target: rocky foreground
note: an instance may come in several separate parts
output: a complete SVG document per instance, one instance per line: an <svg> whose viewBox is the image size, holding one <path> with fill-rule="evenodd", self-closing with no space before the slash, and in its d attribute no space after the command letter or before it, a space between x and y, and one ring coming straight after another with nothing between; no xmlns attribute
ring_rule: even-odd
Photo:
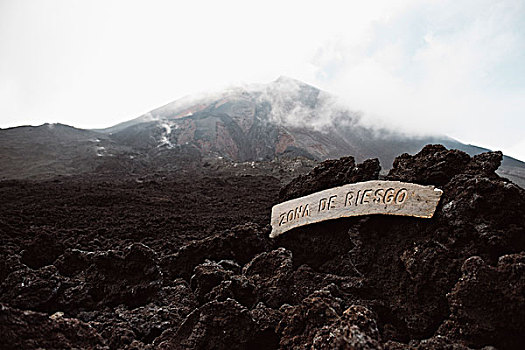
<svg viewBox="0 0 525 350"><path fill-rule="evenodd" d="M464 153L433 144L415 155L399 155L385 179L435 185L445 191L433 219L381 216L338 219L295 229L274 240L268 239L270 207L276 203L347 183L378 179L380 171L379 162L373 159L357 165L351 157L325 162L281 188L277 178L265 175L94 181L90 179L59 180L39 183L15 181L0 182L0 239L0 329L2 348L191 349L522 349L525 342L525 190L495 174L503 156L499 152L485 153L472 158Z"/></svg>

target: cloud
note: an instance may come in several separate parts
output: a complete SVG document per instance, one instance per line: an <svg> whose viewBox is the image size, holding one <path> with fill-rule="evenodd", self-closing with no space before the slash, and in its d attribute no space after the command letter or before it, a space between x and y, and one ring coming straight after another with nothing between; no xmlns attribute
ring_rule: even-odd
<svg viewBox="0 0 525 350"><path fill-rule="evenodd" d="M364 111L364 121L374 125L378 124L424 134L436 133L445 134L467 141L495 148L509 148L523 140L525 127L525 76L521 67L525 57L525 32L522 20L525 16L524 3L516 1L490 2L486 1L462 2L443 1L437 2L412 3L394 16L370 24L365 40L358 41L341 39L327 41L319 50L313 61L317 68L317 76L322 87L345 98L349 106Z"/></svg>
<svg viewBox="0 0 525 350"><path fill-rule="evenodd" d="M523 141L525 98L525 4L518 0L490 1L486 0L444 1L422 0L349 2L345 1L269 1L257 3L238 1L197 1L184 3L168 1L91 1L59 0L24 2L11 0L0 2L0 127L32 123L57 122L90 128L104 127L133 118L181 97L204 91L216 91L233 84L271 81L281 75L287 75L314 85L339 96L354 110L362 112L364 123L394 127L416 133L444 133L465 141L495 148L510 148Z"/></svg>

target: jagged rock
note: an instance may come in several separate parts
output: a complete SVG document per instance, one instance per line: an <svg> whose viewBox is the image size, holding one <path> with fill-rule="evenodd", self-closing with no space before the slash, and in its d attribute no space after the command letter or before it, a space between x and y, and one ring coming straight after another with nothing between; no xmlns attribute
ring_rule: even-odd
<svg viewBox="0 0 525 350"><path fill-rule="evenodd" d="M19 254L15 253L16 249L10 249L10 247L4 245L0 251L0 286L10 273L22 269L27 268L20 262L21 258Z"/></svg>
<svg viewBox="0 0 525 350"><path fill-rule="evenodd" d="M90 294L95 302L104 305L114 305L125 304L132 307L144 305L151 301L162 285L161 272L157 264L157 259L154 251L142 244L133 244L127 248L123 254L113 251L100 252L92 256L92 264L85 272L86 281L90 286Z"/></svg>
<svg viewBox="0 0 525 350"><path fill-rule="evenodd" d="M351 275L317 272L307 265L302 265L295 270L292 275L292 279L290 297L290 301L294 304L301 302L304 298L318 290L324 288L332 288L332 290L338 290L338 294L342 293L346 294L345 298L349 300L353 298L353 294L362 288L363 282L363 277L354 277Z"/></svg>
<svg viewBox="0 0 525 350"><path fill-rule="evenodd" d="M290 301L290 294L293 288L292 281L293 265L291 252L283 248L279 248L270 252L265 252L256 256L247 264L243 268L243 274L252 280L256 288L260 300L270 307L277 308L283 304Z"/></svg>
<svg viewBox="0 0 525 350"><path fill-rule="evenodd" d="M468 345L477 348L486 345L492 345L504 349L521 349L525 341L525 335L523 331L525 327L525 252L517 254L501 256L496 267L489 266L480 257L476 256L467 259L462 266L462 276L448 295L451 312L451 319L440 328L439 332L452 338L463 338Z"/></svg>
<svg viewBox="0 0 525 350"><path fill-rule="evenodd" d="M78 249L66 249L63 254L59 256L53 264L59 271L62 275L71 277L76 275L80 273L86 269L90 265L93 254L92 252L83 251Z"/></svg>
<svg viewBox="0 0 525 350"><path fill-rule="evenodd" d="M252 307L257 301L257 296L255 292L255 287L252 281L243 276L235 275L231 270L227 270L222 267L224 265L232 267L236 270L240 269L239 265L230 261L229 263L221 265L217 263L207 260L206 262L195 267L194 272L190 280L191 287L198 300L202 304L214 300L223 301L227 299L234 299L246 307Z"/></svg>
<svg viewBox="0 0 525 350"><path fill-rule="evenodd" d="M301 175L282 188L279 194L279 199L281 202L297 198L326 189L343 185L345 184L378 179L379 173L381 168L378 159L369 159L360 164L356 165L354 157L343 157L337 160L327 160L321 163L306 175Z"/></svg>
<svg viewBox="0 0 525 350"><path fill-rule="evenodd" d="M444 191L444 196L433 219L429 220L410 218L375 216L360 218L346 218L295 229L277 239L276 245L282 245L293 252L295 265L297 260L321 271L331 266L333 274L363 276L362 284L349 289L355 298L375 299L372 306L378 314L378 324L385 336L385 341L430 338L449 313L446 295L461 276L460 268L463 261L473 254L480 254L491 262L503 254L525 250L525 211L524 190L498 177L493 173L501 160L500 153L486 153L473 158L459 151L449 151L441 146L428 146L415 156L404 155L398 158L387 178L391 180L409 181L417 183L439 185ZM340 185L335 181L325 187Z"/></svg>
<svg viewBox="0 0 525 350"><path fill-rule="evenodd" d="M365 307L361 305L353 305L346 309L343 313L342 320L350 324L357 326L360 330L368 336L378 341L380 340L380 337L378 329L376 320L377 316L372 311Z"/></svg>
<svg viewBox="0 0 525 350"><path fill-rule="evenodd" d="M156 264L155 252L141 244L133 244L122 253L117 251L85 252L76 250L65 253L66 257L60 257L57 261L58 268L53 265L46 266L35 270L27 268L23 268L13 272L7 277L2 285L3 291L1 300L19 308L48 312L61 311L75 312L81 309L92 309L99 305L114 305L125 304L133 307L147 304L159 290L162 283L162 276ZM65 277L61 274L60 269L64 274L75 277ZM71 265L67 265L67 261L72 261Z"/></svg>
<svg viewBox="0 0 525 350"><path fill-rule="evenodd" d="M501 164L503 159L503 155L501 151L496 151L494 152L487 152L476 155L472 157L470 162L467 167L466 173L476 175L482 175L487 176L493 179L497 179L498 175L494 172L499 168Z"/></svg>
<svg viewBox="0 0 525 350"><path fill-rule="evenodd" d="M59 275L57 269L51 265L35 270L25 268L12 272L4 281L0 289L0 300L5 303L17 308L37 311L50 312L58 311L59 307L57 306L60 295L67 284L68 279Z"/></svg>
<svg viewBox="0 0 525 350"><path fill-rule="evenodd" d="M2 334L2 349L40 349L44 348L53 349L70 349L75 348L104 349L108 349L108 347L99 333L89 325L74 318L69 318L63 317L60 313L49 316L48 314L30 311L24 311L16 309L4 304L0 304L0 334Z"/></svg>
<svg viewBox="0 0 525 350"><path fill-rule="evenodd" d="M300 227L294 229L280 236L275 239L274 246L279 247L284 247L292 252L294 257L294 265L297 267L301 265L306 264L315 269L320 269L324 265L337 264L341 257L347 254L354 246L348 234L349 228L353 222L357 222L360 219L352 218L347 220L332 220Z"/></svg>
<svg viewBox="0 0 525 350"><path fill-rule="evenodd" d="M372 349L381 349L379 333L374 314L365 307L358 305L353 305L344 311L342 316L332 323L324 326L317 331L313 339L312 348L319 349L359 349L363 350Z"/></svg>
<svg viewBox="0 0 525 350"><path fill-rule="evenodd" d="M27 243L21 255L21 262L32 268L37 269L44 266L52 264L55 259L63 252L64 248L63 244L60 242L60 238L55 234L44 232L39 234L33 239Z"/></svg>
<svg viewBox="0 0 525 350"><path fill-rule="evenodd" d="M205 304L191 313L177 330L167 330L158 338L154 342L154 346L159 349L252 349L251 345L256 346L252 343L255 332L255 323L247 309L232 299L221 302L215 300Z"/></svg>
<svg viewBox="0 0 525 350"><path fill-rule="evenodd" d="M451 339L438 335L428 339L417 341L412 341L408 344L401 343L392 341L389 341L384 344L384 350L407 350L405 349L414 350L473 350L463 344L455 342ZM491 347L485 347L480 350L496 350L495 348Z"/></svg>
<svg viewBox="0 0 525 350"><path fill-rule="evenodd" d="M256 333L252 342L253 345L260 349L277 349L279 346L280 339L276 332L276 330L283 316L280 310L267 307L264 303L260 302L249 312L256 325Z"/></svg>
<svg viewBox="0 0 525 350"><path fill-rule="evenodd" d="M165 257L162 262L163 271L170 278L182 277L188 279L195 266L201 263L206 259L218 261L220 260L231 259L242 264L247 262L256 254L267 249L269 245L267 237L268 233L263 231L258 225L249 223L248 224L237 226L226 232L201 240L193 242L181 248L177 253Z"/></svg>
<svg viewBox="0 0 525 350"><path fill-rule="evenodd" d="M173 286L163 288L159 293L161 295L157 302L134 309L129 309L123 306L118 307L115 311L120 319L127 323L128 327L138 335L136 338L140 339L144 344L149 344L165 330L178 327L184 320L186 316L198 306L194 296L189 286L184 280L181 279L174 282ZM109 330L112 325L108 325Z"/></svg>
<svg viewBox="0 0 525 350"><path fill-rule="evenodd" d="M255 286L250 279L243 276L232 276L227 280L223 281L212 289L204 298L209 301L214 300L223 301L227 299L233 299L237 301L242 305L248 308L252 307L257 303L258 299Z"/></svg>
<svg viewBox="0 0 525 350"><path fill-rule="evenodd" d="M138 335L130 329L126 327L122 327L118 324L112 324L112 328L104 328L100 331L102 336L107 342L111 350L112 349L118 349L125 348L129 347L138 336Z"/></svg>
<svg viewBox="0 0 525 350"><path fill-rule="evenodd" d="M203 303L205 295L209 293L212 289L218 285L223 281L230 278L232 274L231 272L224 269L216 263L210 261L206 261L206 262L195 267L193 274L190 280L190 284L193 291L199 302Z"/></svg>
<svg viewBox="0 0 525 350"><path fill-rule="evenodd" d="M470 161L469 155L464 152L457 150L447 150L443 145L426 145L420 152L413 156L405 153L395 159L392 168L388 174L387 179L390 180L404 181L426 185L431 184L438 186L444 185L456 175L464 171Z"/></svg>
<svg viewBox="0 0 525 350"><path fill-rule="evenodd" d="M495 264L499 256L511 253L517 253L525 249L525 202L524 198L525 190L515 184L499 179L491 179L485 176L470 174L460 174L444 187L444 196L442 200L442 209L436 214L440 221L440 227L436 231L445 238L453 239L466 245L470 246L471 251L470 255L480 255ZM451 235L445 231L455 231L455 235Z"/></svg>
<svg viewBox="0 0 525 350"><path fill-rule="evenodd" d="M31 347L42 335L34 324L24 318L45 318L44 329L55 329L45 346L54 347L66 342L70 346L94 348L71 335L72 330L92 329L85 339L100 339L93 342L114 349L192 348L295 349L471 349L518 349L525 341L524 303L525 190L494 174L501 160L501 153L493 152L473 157L430 144L417 154L399 156L387 179L437 185L444 193L432 219L380 215L339 219L297 228L273 240L267 238L270 209L277 200L277 191L260 195L258 184L245 202L237 204L222 178L205 180L206 191L225 191L229 197L213 197L218 207L239 210L251 205L259 210L258 214L241 214L244 224L225 231L230 217L207 218L198 226L193 218L179 230L159 229L185 219L179 210L196 209L188 204L192 197L186 194L189 182L179 186L180 193L173 194L156 174L157 182L147 185L155 189L154 195L139 197L154 214L148 230L133 230L129 227L142 225L140 221L124 216L114 220L129 224L124 231L69 229L67 238L41 239L42 248L36 246L35 232L48 232L49 228L24 227L17 215L0 215L0 233L7 243L0 248L0 299L8 312L23 320L9 323L9 332L22 335L13 344ZM282 193L290 198L307 194L302 187L309 191L338 186L344 181L365 181L377 177L377 161L364 162L357 171L352 159L329 161L285 188ZM59 246L48 258L42 256L48 243L52 251L56 242ZM170 203L166 212L156 215L159 203ZM113 206L121 202L122 197L112 197L106 202ZM87 203L105 202L95 195L93 199L80 198ZM127 189L134 194L139 189L134 181ZM92 221L87 219L78 224L88 228ZM59 317L74 325L57 324ZM30 343L22 342L25 334Z"/></svg>
<svg viewBox="0 0 525 350"><path fill-rule="evenodd" d="M332 296L329 290L324 289L313 293L296 306L284 305L280 309L283 314L283 318L277 328L277 332L281 337L280 347L288 349L302 349L311 347L315 336L318 330L324 326L337 321L342 313L344 308L344 302L339 298Z"/></svg>
<svg viewBox="0 0 525 350"><path fill-rule="evenodd" d="M328 326L324 326L315 334L312 345L312 349L319 349L326 350L330 349L365 350L383 349L379 342L371 338L365 334L356 325L347 324L343 321L341 321Z"/></svg>
<svg viewBox="0 0 525 350"><path fill-rule="evenodd" d="M227 260L220 260L218 263L223 269L231 271L235 274L241 274L242 267L236 262L235 261L226 259Z"/></svg>
<svg viewBox="0 0 525 350"><path fill-rule="evenodd" d="M196 308L198 304L187 282L180 279L173 282L171 286L164 287L160 290L156 301L137 308L131 308L121 305L113 309L106 308L101 311L84 311L79 313L77 317L81 320L93 326L99 332L111 349L132 348L147 348L163 332L169 329L178 328L188 314Z"/></svg>

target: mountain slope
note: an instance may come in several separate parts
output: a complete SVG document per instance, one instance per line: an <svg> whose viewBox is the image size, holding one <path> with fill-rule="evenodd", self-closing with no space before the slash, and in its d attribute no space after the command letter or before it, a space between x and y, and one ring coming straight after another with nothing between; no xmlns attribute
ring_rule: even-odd
<svg viewBox="0 0 525 350"><path fill-rule="evenodd" d="M403 152L414 153L427 143L441 143L448 147L463 150L472 155L486 150L463 144L447 137L412 137L381 128L364 127L358 114L339 104L336 98L316 88L293 79L282 77L268 84L252 85L228 89L216 94L183 98L156 109L142 116L106 129L86 131L61 125L45 125L38 127L25 127L0 130L0 156L4 164L0 178L20 178L74 174L88 172L135 172L163 170L174 170L189 166L198 166L204 161L222 159L226 162L240 162L263 161L300 156L317 160L353 155L358 161L373 157L379 158L384 169L389 169L395 157ZM505 156L501 172L523 186L525 182L525 163Z"/></svg>
<svg viewBox="0 0 525 350"><path fill-rule="evenodd" d="M107 135L85 130L73 128L62 124L45 124L37 127L25 126L0 130L0 160L2 164L0 178L26 178L34 175L44 177L57 175L93 171L96 167L96 159L108 155L107 151L113 143Z"/></svg>
<svg viewBox="0 0 525 350"><path fill-rule="evenodd" d="M443 143L449 147L461 149L472 155L486 150L463 144L445 136L437 137L413 137L380 128L367 128L361 124L359 115L343 106L332 96L313 87L290 78L281 77L267 85L255 85L230 89L217 94L178 100L130 121L97 131L109 134L128 145L141 148L162 147L172 148L190 145L198 149L201 154L227 157L235 161L265 160L288 154L299 154L319 160L353 154L359 161L373 156L381 158L383 167L389 168L394 157L404 151L411 153L418 151L423 145L430 143ZM512 166L523 166L522 162L517 161Z"/></svg>

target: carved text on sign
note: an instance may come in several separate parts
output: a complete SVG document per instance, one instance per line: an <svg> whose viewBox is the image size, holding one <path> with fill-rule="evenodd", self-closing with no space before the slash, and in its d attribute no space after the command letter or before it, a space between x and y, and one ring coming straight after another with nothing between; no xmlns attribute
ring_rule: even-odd
<svg viewBox="0 0 525 350"><path fill-rule="evenodd" d="M376 180L351 184L321 191L304 197L278 204L272 208L272 231L270 237L275 237L293 228L321 221L343 217L378 214L410 216L425 218L432 217L441 196L442 191L432 186L426 186L396 181L385 181Z"/></svg>

